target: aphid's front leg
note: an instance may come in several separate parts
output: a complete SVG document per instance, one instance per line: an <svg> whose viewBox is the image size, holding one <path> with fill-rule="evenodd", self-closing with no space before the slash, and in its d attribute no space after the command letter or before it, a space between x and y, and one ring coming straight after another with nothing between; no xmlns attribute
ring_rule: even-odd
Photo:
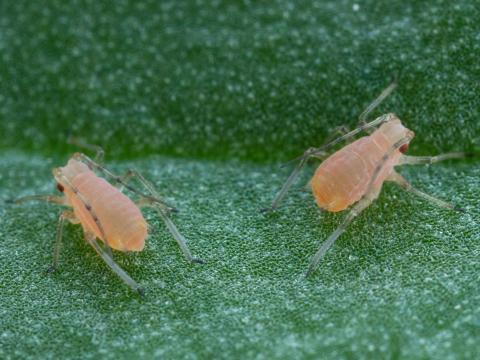
<svg viewBox="0 0 480 360"><path fill-rule="evenodd" d="M142 296L144 295L144 289L125 272L113 259L110 254L106 252L96 239L95 235L90 233L85 232L85 239L95 250L102 258L109 267L131 288L136 291Z"/></svg>
<svg viewBox="0 0 480 360"><path fill-rule="evenodd" d="M159 216L163 221L178 244L185 258L192 263L204 263L204 261L193 257L187 245L186 240L171 220L169 214L173 209L164 203L158 201L160 197L158 193L150 182L144 178L141 174L134 170L130 170L131 174L136 177L153 197L142 197L137 201L137 205L141 207L144 206L148 206L154 208L157 212Z"/></svg>
<svg viewBox="0 0 480 360"><path fill-rule="evenodd" d="M63 196L47 195L30 195L32 196L27 196L23 197L13 200L14 203L19 204L29 201L43 201L54 204L67 206L68 205L67 198Z"/></svg>
<svg viewBox="0 0 480 360"><path fill-rule="evenodd" d="M338 237L345 231L347 227L359 213L369 206L375 198L375 196L365 196L352 208L338 228L323 242L314 256L311 261L307 272L305 276L307 277L311 275L318 267L321 260L324 256L327 251L333 244Z"/></svg>
<svg viewBox="0 0 480 360"><path fill-rule="evenodd" d="M53 260L52 265L48 268L48 272L52 272L56 270L58 266L60 250L61 250L63 235L63 231L65 220L67 220L74 224L78 223L78 219L75 217L74 213L70 210L65 210L60 214L58 223L57 228L55 244L53 254Z"/></svg>
<svg viewBox="0 0 480 360"><path fill-rule="evenodd" d="M403 176L398 173L394 171L386 180L394 182L400 186L405 190L414 194L432 203L437 206L444 208L461 212L465 212L465 210L457 206L452 204L436 198L421 191L413 187Z"/></svg>
<svg viewBox="0 0 480 360"><path fill-rule="evenodd" d="M467 154L460 152L453 152L451 153L441 154L434 156L416 156L402 155L399 161L398 165L422 165L431 164L442 161L450 159L458 159L463 158L467 156Z"/></svg>

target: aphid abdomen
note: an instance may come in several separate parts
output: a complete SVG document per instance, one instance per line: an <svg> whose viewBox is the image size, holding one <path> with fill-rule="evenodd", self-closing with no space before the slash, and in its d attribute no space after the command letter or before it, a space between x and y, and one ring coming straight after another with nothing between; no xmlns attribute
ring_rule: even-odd
<svg viewBox="0 0 480 360"><path fill-rule="evenodd" d="M89 171L78 174L71 180L72 184L86 200L88 204L87 206L74 194L70 194L72 204L75 214L79 219L85 230L95 234L100 239L105 242L103 238L102 233L97 224L97 221L100 223L107 238L109 246L114 249L122 251L141 251L144 247L145 239L147 235L147 224L142 215L139 209L129 198L103 179L97 176L93 172ZM95 216L99 220L95 221Z"/></svg>
<svg viewBox="0 0 480 360"><path fill-rule="evenodd" d="M312 189L318 206L324 209L332 212L336 212L344 210L361 199L365 193L375 170L380 161L390 146L381 133L376 132L370 136L361 138L339 150L324 161L317 169L311 182ZM388 159L375 181L374 188L379 192L383 183L390 173L397 158L396 155Z"/></svg>
<svg viewBox="0 0 480 360"><path fill-rule="evenodd" d="M328 211L337 212L345 209L360 198L364 192L366 187L365 183L370 171L365 160L362 155L361 146L368 142L368 137L364 137L338 151L325 160L317 169L311 181L312 190L318 206Z"/></svg>

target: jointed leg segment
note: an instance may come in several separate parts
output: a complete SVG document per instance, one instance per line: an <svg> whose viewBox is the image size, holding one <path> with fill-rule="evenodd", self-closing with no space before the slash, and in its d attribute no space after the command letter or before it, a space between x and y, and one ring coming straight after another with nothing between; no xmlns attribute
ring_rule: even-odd
<svg viewBox="0 0 480 360"><path fill-rule="evenodd" d="M297 165L273 200L272 205L268 208L262 209L262 213L263 212L271 211L276 209L283 198L306 164L310 157L317 157L324 152L318 152L316 148L309 148L304 154L301 158L299 163Z"/></svg>
<svg viewBox="0 0 480 360"><path fill-rule="evenodd" d="M53 260L52 265L48 268L48 272L52 272L56 270L58 266L60 250L62 245L63 235L63 230L66 219L72 223L77 223L77 220L73 212L69 210L65 210L60 214L58 223L57 228L55 244L53 254Z"/></svg>
<svg viewBox="0 0 480 360"><path fill-rule="evenodd" d="M32 196L27 196L14 200L15 204L20 204L24 202L31 201L43 201L59 205L67 205L65 196L45 195L30 195Z"/></svg>
<svg viewBox="0 0 480 360"><path fill-rule="evenodd" d="M172 206L168 205L167 203L162 200L160 195L150 182L143 177L137 170L129 169L121 178L123 184L127 184L131 179L136 178L147 190L152 196L143 196L137 201L141 205L148 205L157 204L169 213L172 212L177 212L178 210ZM124 185L121 185L120 191L123 189Z"/></svg>
<svg viewBox="0 0 480 360"><path fill-rule="evenodd" d="M185 258L192 263L204 263L204 261L193 257L187 245L186 240L169 217L169 213L175 209L166 204L162 201L159 201L160 197L158 193L150 182L145 179L141 174L134 170L129 170L131 176L136 177L138 180L147 190L153 197L143 197L138 200L137 205L142 206L148 206L154 208L157 212L159 216L163 221L178 244Z"/></svg>
<svg viewBox="0 0 480 360"><path fill-rule="evenodd" d="M85 233L85 237L86 241L90 244L101 257L110 268L129 286L135 291L137 291L140 295L144 296L144 289L134 280L115 262L110 254L104 250L102 246L98 242L94 234Z"/></svg>
<svg viewBox="0 0 480 360"><path fill-rule="evenodd" d="M467 156L464 152L454 152L453 153L449 153L432 156L416 156L402 155L398 164L399 165L420 165L431 164L442 161L450 159L458 159L463 158Z"/></svg>
<svg viewBox="0 0 480 360"><path fill-rule="evenodd" d="M414 194L420 197L425 200L430 202L439 207L457 211L461 212L465 212L465 210L457 206L452 204L436 198L417 189L412 186L403 176L396 172L393 172L387 180L394 182L405 190Z"/></svg>
<svg viewBox="0 0 480 360"><path fill-rule="evenodd" d="M338 237L345 231L347 227L359 213L369 206L374 199L374 197L364 197L353 207L344 219L340 225L322 244L314 256L311 261L307 272L305 276L307 277L311 275L318 267L321 260L324 256L327 251L333 244Z"/></svg>

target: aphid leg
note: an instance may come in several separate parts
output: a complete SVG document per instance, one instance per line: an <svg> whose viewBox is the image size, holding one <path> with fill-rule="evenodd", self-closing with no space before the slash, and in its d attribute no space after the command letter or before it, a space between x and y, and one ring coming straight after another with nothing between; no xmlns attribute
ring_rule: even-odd
<svg viewBox="0 0 480 360"><path fill-rule="evenodd" d="M308 271L306 273L306 277L310 276L318 267L321 260L324 256L327 251L333 244L338 237L345 231L347 227L360 212L369 206L375 197L371 196L369 197L365 197L362 199L352 208L338 228L324 241L312 259L309 265Z"/></svg>
<svg viewBox="0 0 480 360"><path fill-rule="evenodd" d="M184 256L189 262L193 263L204 264L205 262L204 260L193 257L187 245L186 239L183 236L179 231L176 226L171 220L167 213L162 210L158 204L151 204L157 211L159 215L162 219L166 225L172 235L178 244Z"/></svg>
<svg viewBox="0 0 480 360"><path fill-rule="evenodd" d="M336 137L345 135L346 134L350 131L346 125L341 125L336 127L331 131L331 132L327 138L326 137L325 143L327 143L335 139Z"/></svg>
<svg viewBox="0 0 480 360"><path fill-rule="evenodd" d="M135 281L115 262L110 254L100 245L96 239L95 235L85 232L85 239L95 250L102 258L109 267L131 288L136 291L142 296L144 295L144 289Z"/></svg>
<svg viewBox="0 0 480 360"><path fill-rule="evenodd" d="M287 179L280 190L275 197L270 207L262 209L261 212L265 212L272 211L276 209L283 198L306 164L310 157L319 157L324 152L319 152L317 148L311 148L306 151L293 171Z"/></svg>
<svg viewBox="0 0 480 360"><path fill-rule="evenodd" d="M460 152L452 152L454 153L449 153L432 156L414 156L402 155L399 161L398 165L418 165L431 164L442 161L450 159L456 159L463 158L467 156L467 154Z"/></svg>
<svg viewBox="0 0 480 360"><path fill-rule="evenodd" d="M124 184L128 184L128 183L134 176L134 175L133 171L129 169L121 176L120 175L120 180L117 184L116 187L117 187L119 191L123 192L124 188Z"/></svg>
<svg viewBox="0 0 480 360"><path fill-rule="evenodd" d="M99 164L103 163L104 155L105 155L104 151L100 146L87 143L80 139L76 138L72 136L69 136L67 140L68 143L73 145L93 151L96 153L95 160L95 162Z"/></svg>
<svg viewBox="0 0 480 360"><path fill-rule="evenodd" d="M413 187L403 176L396 172L393 172L386 180L394 182L405 190L414 194L420 197L425 200L430 202L439 207L461 212L465 212L465 210L457 206L452 204L436 198L421 191Z"/></svg>
<svg viewBox="0 0 480 360"><path fill-rule="evenodd" d="M130 169L121 177L117 187L121 191L123 191L125 187L132 178L137 178L147 190L147 191L153 195L153 197L142 196L148 198L154 202L158 202L159 204L163 205L168 212L177 212L178 210L172 206L168 204L162 200L160 195L156 189L139 173L136 170Z"/></svg>
<svg viewBox="0 0 480 360"><path fill-rule="evenodd" d="M326 139L324 143L327 143L333 140L339 136L342 136L346 134L350 131L346 125L342 125L335 127L331 132ZM310 149L306 151L308 152L310 157L313 157L322 160L324 159L325 153L323 152L317 152L317 148L310 148ZM310 185L308 182L307 184L301 187L299 191L308 192L311 190ZM295 160L299 159L298 157L297 159L293 159ZM269 210L268 208L264 210ZM306 155L304 153L304 155L302 157Z"/></svg>
<svg viewBox="0 0 480 360"><path fill-rule="evenodd" d="M376 189L374 185L377 178L383 168L392 154L403 145L409 143L413 137L413 134L409 134L395 143L383 156L379 161L374 171L367 187L367 189L364 195L348 214L341 224L329 237L321 246L313 258L307 271L306 276L311 275L317 268L320 261L331 246L340 235L344 232L346 228L359 213L370 205L377 196L380 189Z"/></svg>
<svg viewBox="0 0 480 360"><path fill-rule="evenodd" d="M52 265L48 268L47 272L53 272L58 268L59 256L62 244L63 234L63 230L66 219L72 223L79 223L75 216L73 212L69 210L65 210L60 214L58 223L57 228L55 244L53 254L53 258Z"/></svg>
<svg viewBox="0 0 480 360"><path fill-rule="evenodd" d="M96 212L88 201L81 193L77 187L73 185L70 181L62 172L61 168L55 168L54 171L54 175L57 181L70 189L80 201L88 212L100 231L101 237L105 244L108 254L112 257L112 251L107 237L103 227L96 213Z"/></svg>
<svg viewBox="0 0 480 360"><path fill-rule="evenodd" d="M187 245L186 239L183 236L179 231L174 223L170 220L169 214L172 210L172 208L162 202L156 201L160 198L158 193L150 182L144 178L141 174L134 170L130 170L132 173L147 190L153 197L145 197L141 198L136 202L139 207L148 206L154 208L157 212L159 216L164 222L170 232L178 244L185 258L190 262L203 264L205 261L193 257Z"/></svg>
<svg viewBox="0 0 480 360"><path fill-rule="evenodd" d="M397 84L394 80L390 85L385 88L377 98L362 112L359 117L359 121L361 126L365 126L367 118L370 113L377 107L394 91L397 86Z"/></svg>
<svg viewBox="0 0 480 360"><path fill-rule="evenodd" d="M29 201L44 201L49 203L53 203L59 205L68 205L66 197L62 196L48 195L30 195L32 196L27 196L23 197L13 200L14 203L19 204Z"/></svg>

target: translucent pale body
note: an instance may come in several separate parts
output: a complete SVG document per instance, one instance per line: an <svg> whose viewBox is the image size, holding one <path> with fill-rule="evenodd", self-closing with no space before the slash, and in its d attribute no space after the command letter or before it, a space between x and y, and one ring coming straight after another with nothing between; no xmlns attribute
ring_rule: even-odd
<svg viewBox="0 0 480 360"><path fill-rule="evenodd" d="M376 169L393 144L404 136L407 129L402 126L399 120L395 119L383 125L369 136L361 138L339 150L324 161L317 169L310 183L318 206L328 211L337 212L344 210L361 199L366 192ZM373 184L374 193L378 196L383 183L393 171L393 167L397 164L402 152L396 149L387 159Z"/></svg>
<svg viewBox="0 0 480 360"><path fill-rule="evenodd" d="M106 181L99 177L84 164L72 159L61 171L78 191L78 195L66 185L64 192L70 203L76 216L86 231L94 234L105 243L104 234L107 239L109 247L122 251L143 251L147 234L147 224L137 205L125 195ZM102 227L104 236L97 223ZM81 200L86 200L87 206ZM98 221L94 220L96 215Z"/></svg>

